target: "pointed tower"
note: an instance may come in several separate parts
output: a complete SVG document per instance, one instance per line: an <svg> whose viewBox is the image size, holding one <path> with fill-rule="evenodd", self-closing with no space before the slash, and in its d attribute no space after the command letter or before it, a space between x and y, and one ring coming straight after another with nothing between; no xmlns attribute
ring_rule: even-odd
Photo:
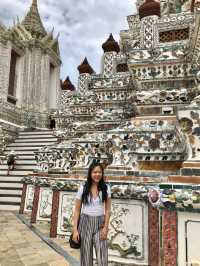
<svg viewBox="0 0 200 266"><path fill-rule="evenodd" d="M70 98L68 97L72 95L73 95L73 94L76 90L75 86L72 83L68 75L67 77L63 82L61 79L60 83L61 91L60 89L59 103L59 107L61 110L65 110L67 106L66 107L67 102L66 104L66 99Z"/></svg>
<svg viewBox="0 0 200 266"><path fill-rule="evenodd" d="M156 15L154 16L159 16L160 18L160 3L156 1L152 0L147 0L142 4L140 5L139 9L139 13L140 19L144 18L145 17L152 16Z"/></svg>
<svg viewBox="0 0 200 266"><path fill-rule="evenodd" d="M102 58L102 72L105 77L109 77L113 75L116 71L116 64L115 60L117 53L121 52L120 51L120 48L118 42L116 41L115 40L112 34L113 33L111 33L105 43L104 42L102 46L104 53L104 54Z"/></svg>
<svg viewBox="0 0 200 266"><path fill-rule="evenodd" d="M81 64L77 68L79 72L78 85L78 90L81 94L85 95L87 92L89 85L89 83L91 79L91 75L94 74L94 70L93 69L88 62L87 58L85 58Z"/></svg>
<svg viewBox="0 0 200 266"><path fill-rule="evenodd" d="M159 18L161 14L160 2L153 0L145 0L145 2L139 6L139 15L141 22L141 30L140 34L141 38L141 44L142 48L145 48L150 49L154 48L158 43L159 38L158 27L157 28Z"/></svg>
<svg viewBox="0 0 200 266"><path fill-rule="evenodd" d="M68 75L66 79L63 83L62 81L61 88L63 91L75 91L75 87L72 83Z"/></svg>
<svg viewBox="0 0 200 266"><path fill-rule="evenodd" d="M38 5L37 0L33 0L32 4L29 11L28 12L23 21L22 24L28 32L29 32L34 36L36 36L40 38L44 37L47 33L44 27L40 17L38 9Z"/></svg>

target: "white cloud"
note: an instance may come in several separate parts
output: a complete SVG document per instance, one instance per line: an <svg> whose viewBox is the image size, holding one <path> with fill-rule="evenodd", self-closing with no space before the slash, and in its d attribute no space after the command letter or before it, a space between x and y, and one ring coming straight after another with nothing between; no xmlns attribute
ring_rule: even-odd
<svg viewBox="0 0 200 266"><path fill-rule="evenodd" d="M61 0L38 0L39 9L44 25L49 32L54 27L56 33L60 32L60 47L63 64L62 66L61 77L64 78L69 75L74 83L77 83L77 75L78 77L77 67L86 55L90 63L97 73L100 71L100 64L102 52L101 44L107 39L109 34L112 32L117 40L119 40L119 31L127 28L126 16L135 13L135 0ZM18 15L21 20L28 10L32 0L1 0L0 5L0 20L6 25L11 25L14 18Z"/></svg>

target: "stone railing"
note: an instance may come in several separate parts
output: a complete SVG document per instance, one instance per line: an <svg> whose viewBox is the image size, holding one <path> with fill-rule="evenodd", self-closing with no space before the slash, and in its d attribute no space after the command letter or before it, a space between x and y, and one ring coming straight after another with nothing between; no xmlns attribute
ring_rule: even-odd
<svg viewBox="0 0 200 266"><path fill-rule="evenodd" d="M21 125L22 121L21 120L21 109L20 109L14 105L4 101L0 100L0 119L2 119L11 123L18 124L16 125Z"/></svg>
<svg viewBox="0 0 200 266"><path fill-rule="evenodd" d="M44 128L48 128L49 126L49 121L48 116L50 115L46 112L42 112L44 113L33 111L34 110L21 109L21 123L24 127L25 126L29 128L31 127Z"/></svg>
<svg viewBox="0 0 200 266"><path fill-rule="evenodd" d="M0 156L3 156L5 148L6 148L6 144L7 145L12 142L13 142L16 137L17 137L18 133L17 128L13 126L6 124L0 122Z"/></svg>
<svg viewBox="0 0 200 266"><path fill-rule="evenodd" d="M49 114L44 112L42 113L33 111L18 107L1 99L0 100L0 119L4 120L11 123L21 126L27 127L31 127L31 124L39 128L47 128L49 124L48 117Z"/></svg>

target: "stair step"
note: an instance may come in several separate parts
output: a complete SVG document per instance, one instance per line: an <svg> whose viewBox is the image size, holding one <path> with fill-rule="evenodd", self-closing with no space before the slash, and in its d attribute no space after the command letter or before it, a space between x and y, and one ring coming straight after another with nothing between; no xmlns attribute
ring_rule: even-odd
<svg viewBox="0 0 200 266"><path fill-rule="evenodd" d="M11 204L3 202L0 201L0 211L19 211L20 205L20 203L9 203Z"/></svg>
<svg viewBox="0 0 200 266"><path fill-rule="evenodd" d="M23 136L34 135L53 135L53 132L49 130L45 131L38 131L24 132L19 132L19 136Z"/></svg>
<svg viewBox="0 0 200 266"><path fill-rule="evenodd" d="M21 197L22 193L22 190L20 189L15 190L13 189L1 189L0 187L0 198L6 196L10 195L8 196L11 197Z"/></svg>
<svg viewBox="0 0 200 266"><path fill-rule="evenodd" d="M21 161L35 161L35 154L31 155L30 154L27 154L23 155L18 155L18 160Z"/></svg>
<svg viewBox="0 0 200 266"><path fill-rule="evenodd" d="M19 160L19 157L16 161L18 166L19 165L35 165L36 164L36 160L28 159L22 159L20 158ZM7 165L7 164L4 159L4 163L2 163Z"/></svg>
<svg viewBox="0 0 200 266"><path fill-rule="evenodd" d="M0 204L4 202L5 203L11 203L15 204L16 203L20 204L21 200L21 196L15 196L13 195L9 196L11 195L6 196L2 196L2 198L0 194Z"/></svg>
<svg viewBox="0 0 200 266"><path fill-rule="evenodd" d="M0 183L4 182L9 183L21 183L21 180L23 176L14 176L12 175L8 176L4 175L0 175Z"/></svg>
<svg viewBox="0 0 200 266"><path fill-rule="evenodd" d="M18 158L16 160L17 164L21 164L30 165L28 164L33 165L31 164L35 165L36 163L35 157L33 155L32 158L30 158L26 156L28 158L20 158L22 157L18 155ZM5 165L3 164L7 165L7 158L5 157L2 164Z"/></svg>
<svg viewBox="0 0 200 266"><path fill-rule="evenodd" d="M11 190L16 189L17 190L18 189L22 189L23 188L23 184L21 183L15 183L17 182L10 183L13 181L9 182L1 182L0 180L0 189L7 189Z"/></svg>
<svg viewBox="0 0 200 266"><path fill-rule="evenodd" d="M17 170L10 171L10 175L15 176L19 176L23 177L30 173L31 174L33 172L32 169L26 170L19 170L15 169ZM0 175L2 176L6 176L7 174L7 170L0 170Z"/></svg>
<svg viewBox="0 0 200 266"><path fill-rule="evenodd" d="M26 150L24 151L15 151L15 152L18 156L19 160L21 158L35 158L35 152L34 154L35 151ZM7 154L11 151L5 151L5 155L9 155Z"/></svg>
<svg viewBox="0 0 200 266"><path fill-rule="evenodd" d="M23 147L7 147L5 151L9 153L11 150L18 151L23 151L21 152L25 151L29 151L30 154L31 150L33 152L38 150L42 147L40 146L33 146L25 147L21 146Z"/></svg>
<svg viewBox="0 0 200 266"><path fill-rule="evenodd" d="M32 171L37 168L37 165L36 164L32 165L34 164L27 164L25 165L17 163L15 166L15 170L19 170ZM0 173L1 171L2 170L7 170L8 168L7 164L4 164L0 165Z"/></svg>
<svg viewBox="0 0 200 266"><path fill-rule="evenodd" d="M49 134L50 135L19 135L17 138L17 139L22 140L36 140L40 139L38 140L42 139L40 140L45 139L51 139L49 140L53 139L57 140L58 139L54 136Z"/></svg>
<svg viewBox="0 0 200 266"><path fill-rule="evenodd" d="M15 143L22 143L20 144L29 143L39 143L37 144L42 143L54 143L58 140L55 138L45 138L43 139L39 138L37 139L17 139L16 138Z"/></svg>
<svg viewBox="0 0 200 266"><path fill-rule="evenodd" d="M26 142L22 143L13 143L8 145L7 148L13 148L15 149L19 147L25 148L23 147L38 147L40 148L42 146L49 146L54 144L56 142L47 142L49 143L45 142L47 143L43 142L40 143L36 142L37 143L29 142Z"/></svg>

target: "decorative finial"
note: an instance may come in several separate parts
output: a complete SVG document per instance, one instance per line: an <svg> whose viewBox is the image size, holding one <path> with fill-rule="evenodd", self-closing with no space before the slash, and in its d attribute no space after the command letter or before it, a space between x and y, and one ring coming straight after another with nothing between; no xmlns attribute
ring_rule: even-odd
<svg viewBox="0 0 200 266"><path fill-rule="evenodd" d="M37 0L33 0L32 5L32 6L36 6L37 8L38 4Z"/></svg>

